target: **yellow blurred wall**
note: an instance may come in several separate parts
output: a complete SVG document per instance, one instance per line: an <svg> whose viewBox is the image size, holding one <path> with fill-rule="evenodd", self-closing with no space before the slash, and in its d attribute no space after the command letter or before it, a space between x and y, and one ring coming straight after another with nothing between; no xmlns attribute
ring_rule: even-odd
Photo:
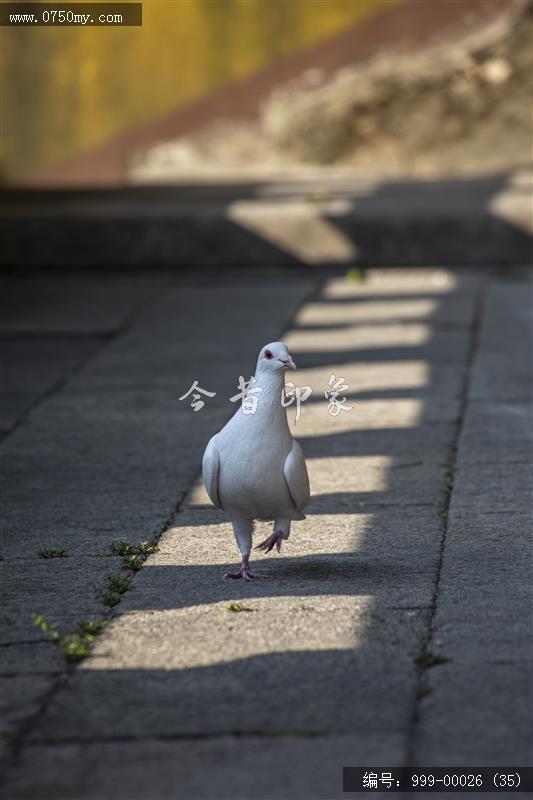
<svg viewBox="0 0 533 800"><path fill-rule="evenodd" d="M40 169L66 160L125 130L162 115L235 80L248 75L290 53L300 51L338 33L355 22L376 13L398 0L151 0L143 4L143 27L76 27L0 28L2 79L1 90L1 176L11 182L26 178Z"/></svg>

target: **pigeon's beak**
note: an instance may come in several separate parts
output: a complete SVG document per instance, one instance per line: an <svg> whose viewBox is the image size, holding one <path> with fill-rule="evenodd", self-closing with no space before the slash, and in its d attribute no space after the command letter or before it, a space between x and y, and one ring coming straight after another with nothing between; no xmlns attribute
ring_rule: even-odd
<svg viewBox="0 0 533 800"><path fill-rule="evenodd" d="M284 366L291 369L296 369L296 365L290 354L287 354L287 357L284 359L279 359Z"/></svg>

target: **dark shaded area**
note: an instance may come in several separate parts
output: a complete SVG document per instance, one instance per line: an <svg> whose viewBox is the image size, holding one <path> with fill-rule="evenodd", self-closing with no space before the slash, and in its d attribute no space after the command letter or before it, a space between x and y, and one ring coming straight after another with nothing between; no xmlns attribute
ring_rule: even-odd
<svg viewBox="0 0 533 800"><path fill-rule="evenodd" d="M237 184L134 187L119 190L9 191L0 192L0 235L2 242L1 267L170 267L175 268L236 266L295 267L313 268L298 250L303 232L314 224L310 211L354 245L354 257L345 262L332 254L332 266L354 265L416 266L470 264L474 265L530 263L533 253L531 235L518 225L492 213L489 203L508 186L510 175L443 181L406 181L377 183L370 191L354 182L319 180L325 199L317 202L313 197L318 181L282 184L254 182ZM273 233L286 224L287 202L300 202L304 218L289 236L295 242L282 247L265 233L254 232L261 218L263 202L279 204L280 218L271 217L270 225ZM248 201L243 222L230 219L232 204ZM343 199L344 209L331 214L329 202ZM513 190L527 212L528 197L519 189Z"/></svg>

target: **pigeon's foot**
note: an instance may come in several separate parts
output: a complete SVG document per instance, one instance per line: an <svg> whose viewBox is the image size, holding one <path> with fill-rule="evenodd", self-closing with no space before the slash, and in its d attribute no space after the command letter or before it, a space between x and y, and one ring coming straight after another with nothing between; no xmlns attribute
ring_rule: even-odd
<svg viewBox="0 0 533 800"><path fill-rule="evenodd" d="M248 568L241 567L239 570L235 571L226 572L223 577L226 579L242 579L248 581L254 580L257 576Z"/></svg>
<svg viewBox="0 0 533 800"><path fill-rule="evenodd" d="M223 577L231 579L242 579L246 581L250 581L262 576L260 576L252 572L249 566L249 556L243 556L241 566L239 570L231 572L226 572Z"/></svg>
<svg viewBox="0 0 533 800"><path fill-rule="evenodd" d="M258 545L256 549L262 550L267 553L271 551L275 546L278 553L280 552L283 538L283 535L281 531L274 531L268 538Z"/></svg>

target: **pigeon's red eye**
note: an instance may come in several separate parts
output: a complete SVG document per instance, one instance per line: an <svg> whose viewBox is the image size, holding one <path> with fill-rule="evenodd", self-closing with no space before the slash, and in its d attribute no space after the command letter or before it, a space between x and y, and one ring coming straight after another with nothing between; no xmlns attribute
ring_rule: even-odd
<svg viewBox="0 0 533 800"><path fill-rule="evenodd" d="M270 350L266 350L265 353L265 358L270 359L272 358L272 352Z"/></svg>

